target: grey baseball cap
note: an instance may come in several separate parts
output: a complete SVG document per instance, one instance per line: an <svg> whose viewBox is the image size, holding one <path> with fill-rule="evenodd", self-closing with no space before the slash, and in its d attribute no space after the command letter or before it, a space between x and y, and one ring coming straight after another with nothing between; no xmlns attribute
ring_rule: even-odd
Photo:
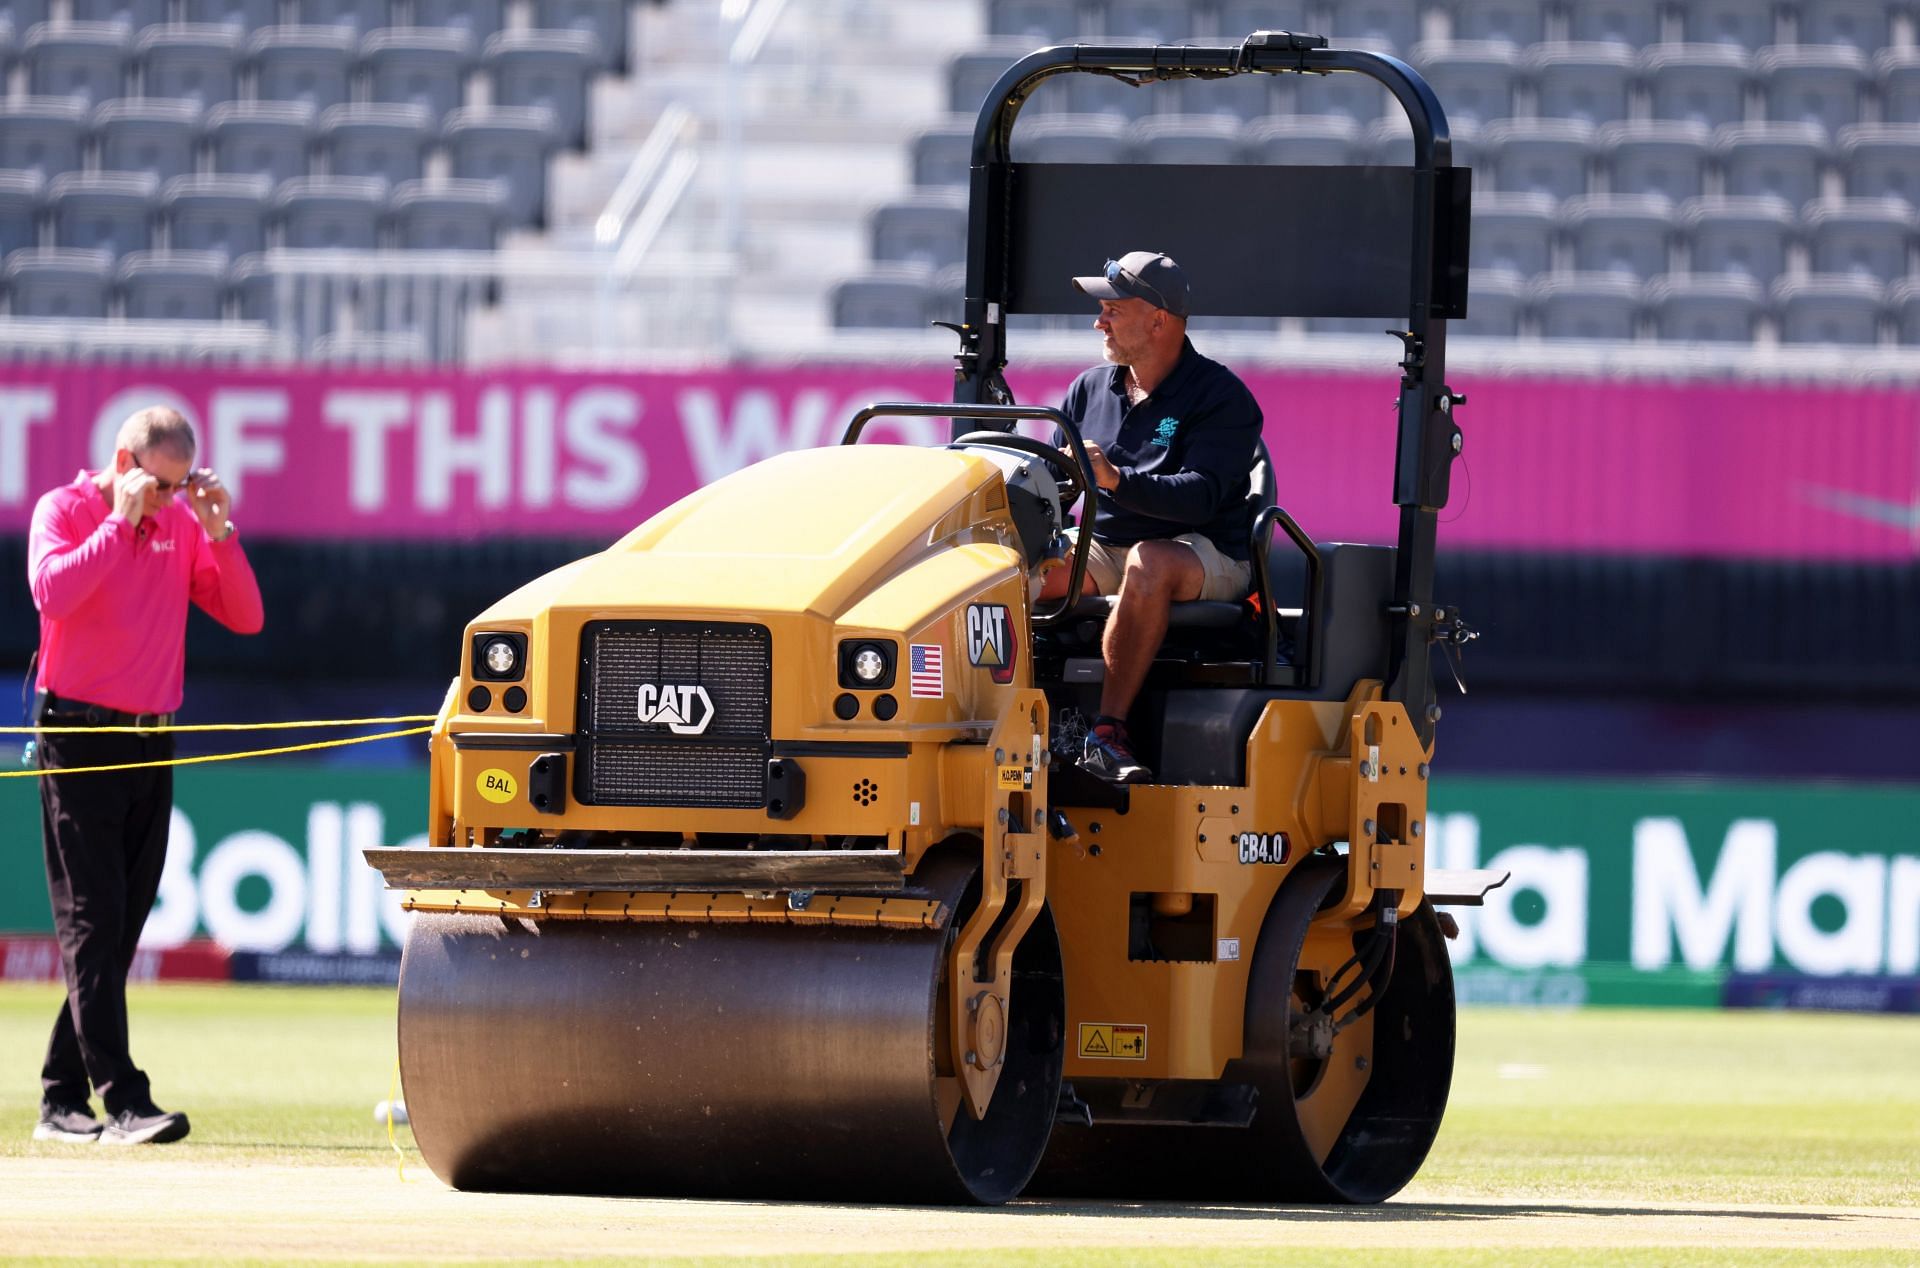
<svg viewBox="0 0 1920 1268"><path fill-rule="evenodd" d="M1187 318L1190 308L1190 290L1184 270L1166 254L1147 251L1134 251L1106 263L1104 276L1073 277L1073 285L1083 293L1100 300L1140 298L1175 316Z"/></svg>

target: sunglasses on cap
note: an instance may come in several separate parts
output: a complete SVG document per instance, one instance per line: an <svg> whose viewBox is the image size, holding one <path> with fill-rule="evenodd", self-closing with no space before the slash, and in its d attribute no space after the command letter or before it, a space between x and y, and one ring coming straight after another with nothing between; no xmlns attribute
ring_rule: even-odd
<svg viewBox="0 0 1920 1268"><path fill-rule="evenodd" d="M1171 307L1160 290L1134 272L1124 267L1118 259L1108 259L1105 265L1105 279L1111 283L1120 284L1125 283L1126 288L1136 288L1150 293L1155 306L1171 312Z"/></svg>

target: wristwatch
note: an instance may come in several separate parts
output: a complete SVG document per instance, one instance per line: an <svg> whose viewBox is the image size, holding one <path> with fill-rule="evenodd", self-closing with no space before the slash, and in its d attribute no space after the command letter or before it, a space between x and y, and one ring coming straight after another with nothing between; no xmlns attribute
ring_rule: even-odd
<svg viewBox="0 0 1920 1268"><path fill-rule="evenodd" d="M229 518L225 523L225 528L223 533L219 536L211 539L215 544L224 542L232 536L235 530L235 523Z"/></svg>

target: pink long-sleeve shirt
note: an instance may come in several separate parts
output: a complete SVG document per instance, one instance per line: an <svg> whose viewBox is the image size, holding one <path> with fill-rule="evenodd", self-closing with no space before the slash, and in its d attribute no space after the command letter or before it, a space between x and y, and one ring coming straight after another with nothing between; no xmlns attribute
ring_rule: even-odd
<svg viewBox="0 0 1920 1268"><path fill-rule="evenodd" d="M172 713L182 702L187 604L191 601L229 629L248 635L261 630L264 612L256 580L239 542L237 528L220 544L212 541L189 506L174 500L136 527L111 508L89 472L82 470L71 484L47 492L36 504L29 535L28 567L31 592L40 615L41 641L36 686L63 697L134 713Z"/></svg>

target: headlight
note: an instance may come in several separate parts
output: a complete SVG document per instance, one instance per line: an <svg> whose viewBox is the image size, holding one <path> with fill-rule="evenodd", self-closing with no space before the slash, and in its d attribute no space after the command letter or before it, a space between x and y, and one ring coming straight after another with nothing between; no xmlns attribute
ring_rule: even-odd
<svg viewBox="0 0 1920 1268"><path fill-rule="evenodd" d="M487 669L492 675L503 678L511 675L517 667L517 654L512 644L504 639L495 639L488 642L484 649L483 656Z"/></svg>
<svg viewBox="0 0 1920 1268"><path fill-rule="evenodd" d="M849 640L841 643L838 649L838 682L841 689L862 690L882 690L891 686L895 678L896 648L892 641L870 638Z"/></svg>
<svg viewBox="0 0 1920 1268"><path fill-rule="evenodd" d="M517 681L525 676L527 664L527 635L515 632L484 632L473 635L471 647L472 674L474 678L487 681Z"/></svg>

